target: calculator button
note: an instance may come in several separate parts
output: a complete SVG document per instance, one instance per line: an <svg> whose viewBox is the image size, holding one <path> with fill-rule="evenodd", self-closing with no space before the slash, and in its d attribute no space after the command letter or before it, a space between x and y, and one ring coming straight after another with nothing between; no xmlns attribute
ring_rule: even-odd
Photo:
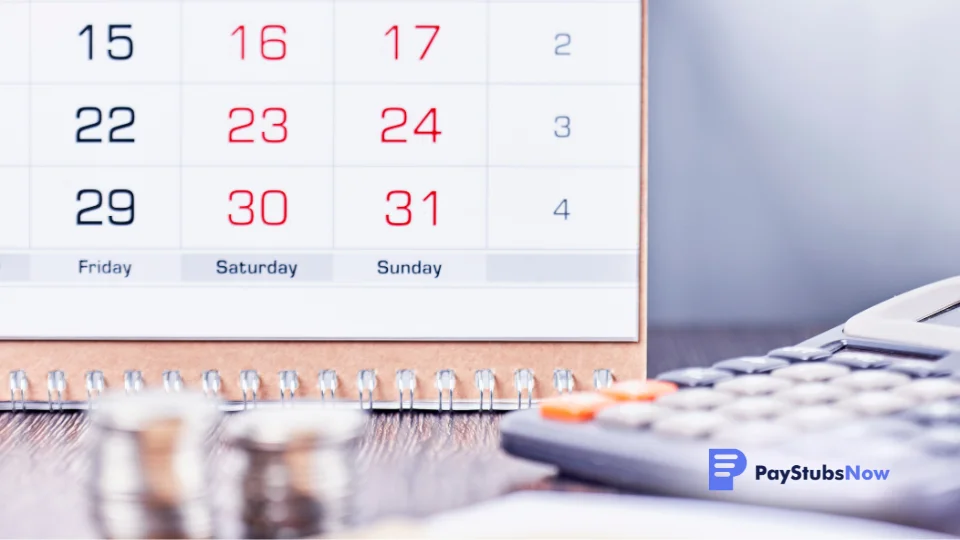
<svg viewBox="0 0 960 540"><path fill-rule="evenodd" d="M803 383L776 394L775 397L795 404L807 406L812 405L819 405L837 402L852 395L852 391L846 388L825 383Z"/></svg>
<svg viewBox="0 0 960 540"><path fill-rule="evenodd" d="M921 405L906 412L904 416L909 419L915 422L927 425L940 424L960 424L960 403L953 401L940 401Z"/></svg>
<svg viewBox="0 0 960 540"><path fill-rule="evenodd" d="M595 422L604 427L624 429L643 429L648 427L654 422L671 414L671 410L649 402L634 402L615 405L600 410L595 417Z"/></svg>
<svg viewBox="0 0 960 540"><path fill-rule="evenodd" d="M842 365L823 363L808 363L804 364L796 364L774 371L771 375L775 377L780 377L799 382L823 382L848 374L850 369Z"/></svg>
<svg viewBox="0 0 960 540"><path fill-rule="evenodd" d="M926 430L915 440L915 444L930 454L946 456L954 456L960 454L960 427L950 426L943 426Z"/></svg>
<svg viewBox="0 0 960 540"><path fill-rule="evenodd" d="M716 412L741 420L756 420L772 418L789 410L790 405L786 402L769 397L761 396L755 397L746 397L739 399L728 405L722 407Z"/></svg>
<svg viewBox="0 0 960 540"><path fill-rule="evenodd" d="M567 394L562 396L543 400L540 405L541 416L548 419L572 422L585 422L593 419L597 412L616 403L613 399L597 393L587 392Z"/></svg>
<svg viewBox="0 0 960 540"><path fill-rule="evenodd" d="M855 372L832 380L831 384L845 387L855 391L873 391L888 390L911 382L910 377L906 375L887 371L869 370Z"/></svg>
<svg viewBox="0 0 960 540"><path fill-rule="evenodd" d="M881 417L879 418L868 418L831 431L830 434L843 439L890 438L901 440L908 440L924 431L914 423L901 419L889 417Z"/></svg>
<svg viewBox="0 0 960 540"><path fill-rule="evenodd" d="M788 389L794 385L793 381L783 378L776 378L765 375L745 375L717 383L714 387L715 390L736 395L745 396L754 396L771 394Z"/></svg>
<svg viewBox="0 0 960 540"><path fill-rule="evenodd" d="M615 383L605 388L601 388L597 391L608 397L620 401L650 401L664 395L672 393L677 391L677 385L671 382L666 382L658 380L631 380Z"/></svg>
<svg viewBox="0 0 960 540"><path fill-rule="evenodd" d="M802 347L784 347L769 352L767 356L784 359L790 362L810 362L823 361L830 357L832 353L825 349Z"/></svg>
<svg viewBox="0 0 960 540"><path fill-rule="evenodd" d="M736 399L733 395L706 388L693 388L662 396L656 401L659 405L679 410L709 410L732 402Z"/></svg>
<svg viewBox="0 0 960 540"><path fill-rule="evenodd" d="M924 402L938 401L939 400L960 397L960 382L949 379L935 378L937 379L926 379L916 380L906 385L894 389L895 393Z"/></svg>
<svg viewBox="0 0 960 540"><path fill-rule="evenodd" d="M714 412L694 411L696 412L684 412L669 416L654 423L652 429L659 434L686 437L705 437L730 424L730 420L726 417Z"/></svg>
<svg viewBox="0 0 960 540"><path fill-rule="evenodd" d="M885 368L887 370L904 374L914 378L927 378L944 377L951 374L951 370L946 368L940 367L936 362L921 360L904 360L895 362Z"/></svg>
<svg viewBox="0 0 960 540"><path fill-rule="evenodd" d="M750 421L746 422L735 422L719 429L711 436L714 440L726 442L732 445L755 446L780 443L791 439L798 434L796 430L788 426L767 421Z"/></svg>
<svg viewBox="0 0 960 540"><path fill-rule="evenodd" d="M733 377L732 373L728 371L712 368L689 368L672 371L660 375L655 379L671 382L683 387L696 387L711 386L721 381L729 379Z"/></svg>
<svg viewBox="0 0 960 540"><path fill-rule="evenodd" d="M797 409L781 417L779 421L788 426L805 431L832 429L858 417L854 412L827 405L814 405Z"/></svg>
<svg viewBox="0 0 960 540"><path fill-rule="evenodd" d="M786 360L767 357L740 357L721 361L713 365L713 368L727 370L739 374L751 374L766 373L790 364Z"/></svg>
<svg viewBox="0 0 960 540"><path fill-rule="evenodd" d="M827 361L831 363L843 365L855 369L875 369L887 367L893 362L891 358L880 354L861 352L840 352L831 356Z"/></svg>
<svg viewBox="0 0 960 540"><path fill-rule="evenodd" d="M891 414L903 411L915 404L915 401L900 395L889 392L870 391L856 394L851 397L837 403L836 406L862 414L874 416Z"/></svg>

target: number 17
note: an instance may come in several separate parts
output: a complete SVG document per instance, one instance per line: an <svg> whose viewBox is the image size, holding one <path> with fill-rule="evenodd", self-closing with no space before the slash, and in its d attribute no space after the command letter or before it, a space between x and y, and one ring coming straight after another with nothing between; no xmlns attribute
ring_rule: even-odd
<svg viewBox="0 0 960 540"><path fill-rule="evenodd" d="M414 27L419 30L432 30L432 34L423 51L418 60L424 60L436 38L440 30L440 25L418 25ZM384 35L388 37L393 34L394 59L399 61L400 55L400 50L399 35L400 33L398 25L394 25Z"/></svg>

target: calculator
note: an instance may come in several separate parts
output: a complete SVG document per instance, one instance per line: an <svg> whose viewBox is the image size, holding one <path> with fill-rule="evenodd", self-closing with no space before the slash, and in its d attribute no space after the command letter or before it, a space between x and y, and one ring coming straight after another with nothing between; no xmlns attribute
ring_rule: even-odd
<svg viewBox="0 0 960 540"><path fill-rule="evenodd" d="M585 391L562 393L540 402L537 407L508 414L501 424L503 448L511 454L557 466L562 473L632 491L811 510L883 520L954 534L960 533L960 475L960 278L952 278L900 295L855 316L845 324L799 344L748 357L719 359L712 365L664 372L646 380L621 380Z"/></svg>

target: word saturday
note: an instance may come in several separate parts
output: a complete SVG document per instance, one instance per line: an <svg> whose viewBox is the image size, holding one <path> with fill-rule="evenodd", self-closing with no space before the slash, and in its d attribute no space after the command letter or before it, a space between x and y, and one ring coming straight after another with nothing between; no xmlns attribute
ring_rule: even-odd
<svg viewBox="0 0 960 540"><path fill-rule="evenodd" d="M287 276L291 279L295 278L299 264L291 264L281 263L276 260L269 263L251 263L243 262L235 263L224 260L218 260L216 265L217 269L217 274L224 275L276 275Z"/></svg>

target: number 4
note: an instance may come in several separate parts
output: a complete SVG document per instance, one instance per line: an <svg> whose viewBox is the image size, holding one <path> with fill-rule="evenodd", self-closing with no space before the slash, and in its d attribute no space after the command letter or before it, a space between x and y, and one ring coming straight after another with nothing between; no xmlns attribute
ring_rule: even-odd
<svg viewBox="0 0 960 540"><path fill-rule="evenodd" d="M568 199L563 199L554 211L554 215L561 216L563 217L565 221L567 220L570 215L568 208Z"/></svg>

